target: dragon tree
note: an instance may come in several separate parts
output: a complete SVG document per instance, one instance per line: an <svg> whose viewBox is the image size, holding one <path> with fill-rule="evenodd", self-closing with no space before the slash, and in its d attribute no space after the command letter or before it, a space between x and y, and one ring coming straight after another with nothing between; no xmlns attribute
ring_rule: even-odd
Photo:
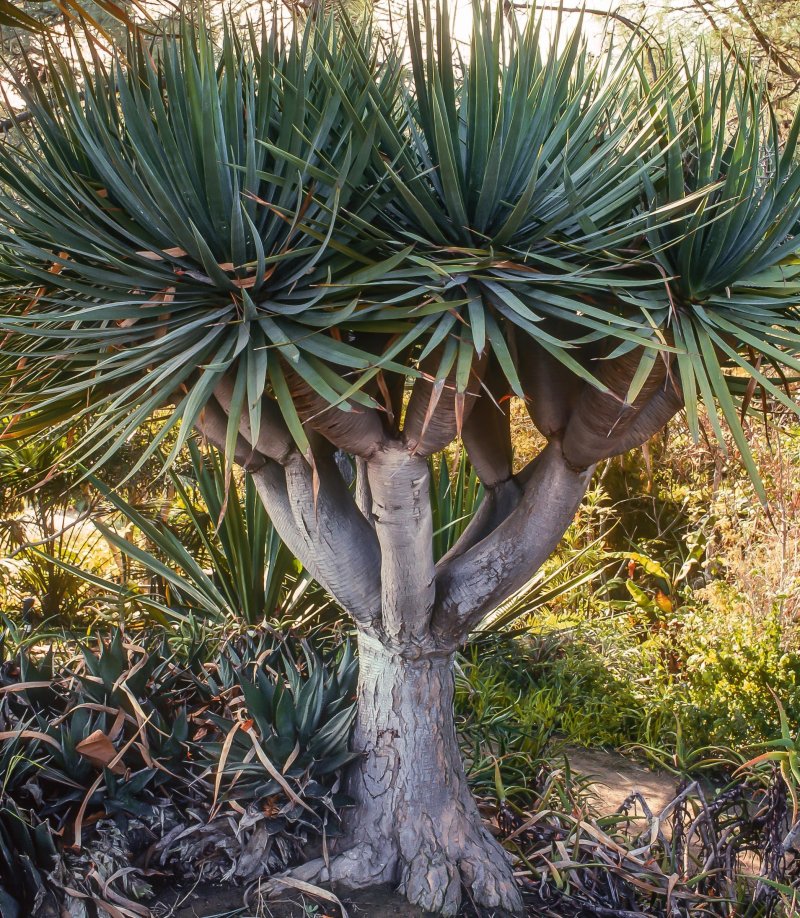
<svg viewBox="0 0 800 918"><path fill-rule="evenodd" d="M111 60L90 47L77 73L52 49L45 80L23 80L29 115L0 149L0 409L6 436L46 438L72 431L71 457L94 468L109 460L148 417L161 419L140 463L162 450L169 464L197 430L251 477L282 540L354 620L360 657L358 705L345 790L354 801L329 859L303 865L295 877L353 888L389 881L424 909L454 916L466 885L475 904L518 914L523 908L509 857L483 825L460 758L453 716L454 656L487 614L528 582L555 549L578 509L598 463L648 442L681 410L695 437L704 423L736 444L765 500L743 428L756 396L778 414L798 411L790 383L800 369L800 169L796 155L800 118L782 135L759 78L736 56L686 55L621 41L600 58L588 54L581 30L547 37L537 15L476 5L470 42L454 46L447 9L412 8L405 46L344 20L225 31L216 43L201 23L157 41L132 33L128 47ZM485 493L473 519L447 555L434 557L428 461L460 439ZM521 398L546 445L526 467L514 471L509 404ZM342 472L344 455L355 470L354 482Z"/></svg>

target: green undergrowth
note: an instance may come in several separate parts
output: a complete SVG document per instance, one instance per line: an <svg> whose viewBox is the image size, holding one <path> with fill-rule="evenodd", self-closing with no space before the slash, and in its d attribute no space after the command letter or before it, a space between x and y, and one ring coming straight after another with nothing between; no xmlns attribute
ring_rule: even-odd
<svg viewBox="0 0 800 918"><path fill-rule="evenodd" d="M578 746L618 748L632 746L661 762L689 768L688 753L713 745L741 749L773 737L779 725L775 696L781 699L792 721L800 721L800 651L785 648L784 630L777 615L759 625L723 617L712 607L699 607L674 618L671 629L648 633L637 618L627 612L593 620L580 620L568 613L543 617L532 630L519 637L481 640L464 653L457 695L458 710L486 735L501 733L504 747L541 754L554 738Z"/></svg>
<svg viewBox="0 0 800 918"><path fill-rule="evenodd" d="M523 751L538 756L555 743L624 749L679 772L690 772L715 746L747 756L755 744L773 739L779 729L779 703L792 724L800 723L800 454L800 430L778 433L753 425L750 434L772 501L768 512L758 503L735 461L707 445L696 446L682 427L652 442L646 455L637 451L601 467L579 515L546 570L562 570L553 583L588 581L529 612L522 606L506 631L480 636L463 654L456 704L467 736L485 735L482 755L490 746L512 757ZM519 421L515 442L524 443L524 424Z"/></svg>
<svg viewBox="0 0 800 918"><path fill-rule="evenodd" d="M357 665L348 637L327 625L305 634L266 627L240 631L197 625L77 637L34 632L25 636L6 620L0 665L0 764L4 777L0 797L0 914L13 916L100 915L116 902L135 914L161 885L206 880L251 884L307 856L308 846L333 839L347 798L341 791L341 769L352 759L346 743L353 716ZM564 742L631 742L645 720L634 713L648 691L636 668L658 657L657 648L632 654L634 629L615 657L596 644L600 630L585 631L554 618L521 635L485 634L458 660L457 709L460 739L470 780L485 819L518 859L519 873L533 914L566 916L622 899L649 915L672 918L670 903L678 870L686 875L677 888L684 903L692 908L712 897L707 915L727 915L726 891L736 886L743 916L784 915L781 898L795 894L784 842L797 824L792 802L800 789L800 747L792 714L775 702L765 706L764 733L772 742L752 747L751 763L742 751L718 748L701 760L672 763L703 779L697 784L688 774L675 781L679 801L664 815L665 830L645 819L633 799L618 813L596 812L587 778L572 772L562 754ZM745 850L760 875L779 885L753 887L736 864ZM692 842L700 816L716 828ZM719 866L704 873L699 866L711 860Z"/></svg>

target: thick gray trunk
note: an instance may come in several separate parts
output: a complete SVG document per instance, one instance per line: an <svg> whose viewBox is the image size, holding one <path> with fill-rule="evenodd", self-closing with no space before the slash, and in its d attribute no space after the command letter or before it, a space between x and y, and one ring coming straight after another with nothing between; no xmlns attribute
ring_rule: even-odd
<svg viewBox="0 0 800 918"><path fill-rule="evenodd" d="M523 908L508 855L485 828L466 780L457 741L453 713L453 655L428 655L411 659L364 634L359 635L360 674L357 717L352 747L362 755L348 775L346 788L356 805L346 815L345 832L328 867L319 863L295 870L294 876L355 888L386 882L395 884L410 901L424 909L446 915L456 915L462 900L462 883L477 906L518 915Z"/></svg>

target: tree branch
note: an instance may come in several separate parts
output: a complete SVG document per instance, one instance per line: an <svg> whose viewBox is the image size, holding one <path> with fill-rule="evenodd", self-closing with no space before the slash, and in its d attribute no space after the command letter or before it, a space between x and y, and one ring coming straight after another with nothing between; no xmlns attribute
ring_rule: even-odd
<svg viewBox="0 0 800 918"><path fill-rule="evenodd" d="M495 362L491 361L486 371L483 388L478 394L471 411L463 422L462 439L471 463L483 485L489 489L511 478L513 470L513 455L510 428L510 402L507 397L508 385Z"/></svg>
<svg viewBox="0 0 800 918"><path fill-rule="evenodd" d="M456 438L474 406L488 362L487 352L473 363L466 391L459 394L456 387L455 371L451 371L445 379L434 380L441 357L441 348L437 348L423 363L421 368L426 375L415 380L405 415L403 431L410 450L417 455L427 457L441 451Z"/></svg>
<svg viewBox="0 0 800 918"><path fill-rule="evenodd" d="M428 630L435 594L435 573L432 545L433 532L428 463L425 458L412 454L403 446L391 445L376 453L368 463L368 472L376 534L381 550L381 607L384 630L390 641L402 644L417 644L422 648L429 643Z"/></svg>
<svg viewBox="0 0 800 918"><path fill-rule="evenodd" d="M584 6L567 7L562 4L546 4L536 5L539 10L555 11L561 13L587 14L601 17L605 19L614 19L635 33L643 33L650 40L659 44L653 31L645 27L643 22L637 22L615 10L588 7ZM515 9L529 9L523 3L512 4Z"/></svg>
<svg viewBox="0 0 800 918"><path fill-rule="evenodd" d="M249 412L243 412L239 424L240 433L254 448L256 452L281 464L286 462L290 454L297 451L297 447L285 422L278 406L271 398L264 396L261 401L261 422L257 438L254 439L250 426ZM223 378L214 390L214 395L227 416L229 416L234 385L230 378Z"/></svg>
<svg viewBox="0 0 800 918"><path fill-rule="evenodd" d="M285 373L292 397L301 420L337 447L354 456L369 458L387 438L380 412L376 409L348 402L349 410L331 405L297 374L288 369Z"/></svg>
<svg viewBox="0 0 800 918"><path fill-rule="evenodd" d="M250 473L273 525L281 538L304 566L363 627L377 628L380 621L380 551L374 531L358 509L330 453L318 453L314 470L296 448L284 456L282 465L255 450L243 436L238 435L234 460ZM218 403L213 400L206 405L197 423L198 430L217 448L224 450L228 423L227 415Z"/></svg>
<svg viewBox="0 0 800 918"><path fill-rule="evenodd" d="M514 477L486 488L483 500L472 518L449 552L440 559L437 566L443 568L488 536L516 509L523 495L523 489Z"/></svg>
<svg viewBox="0 0 800 918"><path fill-rule="evenodd" d="M653 365L633 404L626 404L625 398L639 366L643 350L637 348L617 358L601 362L597 377L611 392L604 392L586 383L564 434L563 456L576 468L582 468L642 444L668 421L679 409L683 402L664 355L654 351L652 355Z"/></svg>
<svg viewBox="0 0 800 918"><path fill-rule="evenodd" d="M790 63L780 51L772 40L766 35L742 0L736 0L736 4L744 20L750 29L755 39L770 60L774 61L779 70L786 76L794 80L800 79L800 71Z"/></svg>
<svg viewBox="0 0 800 918"><path fill-rule="evenodd" d="M335 463L332 454L319 455L314 470L299 453L294 453L285 466L286 491L293 520L300 537L313 557L318 579L359 624L374 628L379 626L381 608L381 552L374 530L359 510Z"/></svg>
<svg viewBox="0 0 800 918"><path fill-rule="evenodd" d="M516 354L515 366L526 398L526 407L533 423L542 435L548 439L564 431L579 397L583 383L580 378L529 336L517 332L514 338Z"/></svg>
<svg viewBox="0 0 800 918"><path fill-rule="evenodd" d="M461 555L441 565L437 573L437 596L433 619L434 635L446 646L458 646L485 615L530 580L556 547L572 521L592 476L593 466L576 472L565 459L558 439L553 439L535 459L522 497L516 509L488 536Z"/></svg>
<svg viewBox="0 0 800 918"><path fill-rule="evenodd" d="M356 467L355 492L355 501L360 511L370 523L373 527L375 523L372 507L372 496L368 478L368 469L367 460L357 457L355 461Z"/></svg>
<svg viewBox="0 0 800 918"><path fill-rule="evenodd" d="M220 405L215 399L211 399L205 406L196 422L196 427L205 439L221 451L225 452L228 421L228 416ZM234 461L247 471L252 472L258 471L269 461L267 457L255 450L250 442L240 434L237 438L234 451Z"/></svg>
<svg viewBox="0 0 800 918"><path fill-rule="evenodd" d="M624 429L606 440L605 448L595 453L595 461L622 454L630 450L641 446L663 429L668 422L680 411L684 403L682 396L671 380L667 380L660 389L651 396L645 404L638 408Z"/></svg>

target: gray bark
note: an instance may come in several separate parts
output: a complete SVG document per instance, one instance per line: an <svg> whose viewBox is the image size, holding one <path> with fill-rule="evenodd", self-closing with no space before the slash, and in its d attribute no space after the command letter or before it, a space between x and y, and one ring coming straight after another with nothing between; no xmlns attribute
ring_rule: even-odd
<svg viewBox="0 0 800 918"><path fill-rule="evenodd" d="M464 554L468 550L491 534L518 506L523 495L523 489L516 478L512 477L485 489L484 499L465 529L455 544L439 562L439 568L444 569L450 562Z"/></svg>
<svg viewBox="0 0 800 918"><path fill-rule="evenodd" d="M434 633L441 642L452 641L455 647L464 641L480 619L527 582L555 549L572 521L592 477L594 465L576 472L564 458L559 440L555 439L533 461L529 474L525 476L524 493L516 507L491 533L465 552L442 559L437 567L437 599L433 622Z"/></svg>
<svg viewBox="0 0 800 918"><path fill-rule="evenodd" d="M381 596L380 569L380 549L373 529L355 505L348 490L331 457L319 457L316 469L316 483L313 470L300 454L295 452L282 470L286 495L284 499L280 476L272 465L255 474L256 486L279 535L294 551L293 542L302 548L296 555L314 576L361 625L377 628L380 618Z"/></svg>
<svg viewBox="0 0 800 918"><path fill-rule="evenodd" d="M380 549L373 528L356 506L330 452L320 451L314 469L296 448L287 451L281 448L282 463L269 459L240 434L236 445L235 458L252 476L260 497L278 534L303 565L336 599L362 627L379 630L381 598L380 569ZM197 425L202 434L219 448L224 450L227 422L223 409L215 402L210 402ZM243 419L239 430L249 429Z"/></svg>
<svg viewBox="0 0 800 918"><path fill-rule="evenodd" d="M360 511L373 527L375 523L372 508L372 498L368 478L368 470L367 461L360 457L356 457L356 475L354 493L354 499Z"/></svg>
<svg viewBox="0 0 800 918"><path fill-rule="evenodd" d="M435 596L435 571L432 547L433 532L429 490L429 471L427 462L423 457L412 455L402 444L378 451L368 464L369 485L372 498L372 514L380 550L381 607L385 634L392 644L406 645L411 641L423 646L428 639L428 626Z"/></svg>
<svg viewBox="0 0 800 918"><path fill-rule="evenodd" d="M357 718L352 747L362 755L348 775L346 790L358 806L345 821L345 833L328 865L317 860L293 872L294 877L308 881L337 883L346 889L382 883L395 883L408 900L428 911L450 916L458 913L464 885L477 905L517 915L522 913L522 901L513 876L510 857L487 831L471 794L462 765L453 718L453 659L450 653L408 657L361 633L359 637L360 674Z"/></svg>

